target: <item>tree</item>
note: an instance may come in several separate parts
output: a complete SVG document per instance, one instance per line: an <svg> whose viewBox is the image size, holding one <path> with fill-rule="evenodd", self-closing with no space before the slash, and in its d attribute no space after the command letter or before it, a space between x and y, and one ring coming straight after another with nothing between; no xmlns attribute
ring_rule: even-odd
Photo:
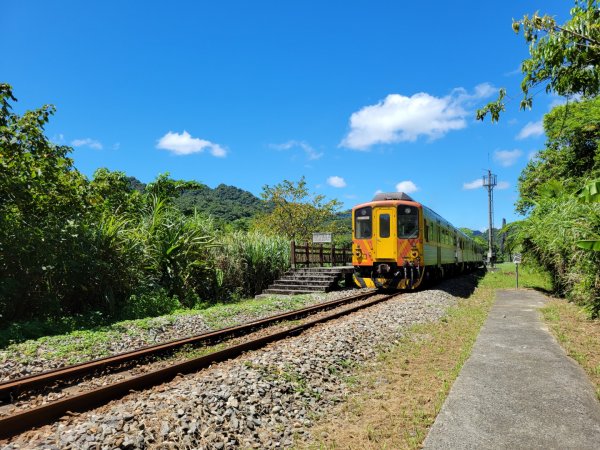
<svg viewBox="0 0 600 450"><path fill-rule="evenodd" d="M16 102L9 84L0 84L0 315L7 320L13 315L35 314L45 310L43 305L54 308L60 300L53 291L68 285L67 291L77 280L70 284L64 275L67 264L61 257L74 250L74 244L81 231L81 219L89 210L87 181L73 166L73 161L67 156L71 148L52 144L44 135L44 126L54 112L54 106L47 105L19 116L11 111L11 102Z"/></svg>
<svg viewBox="0 0 600 450"><path fill-rule="evenodd" d="M100 181L92 189L87 179L76 170L69 155L71 147L52 144L44 134L44 128L55 108L47 105L19 116L11 111L11 103L16 101L9 84L0 84L0 322L33 317L40 319L51 316L70 315L81 312L89 308L109 310L125 299L133 284L132 264L127 254L122 253L125 221L110 216L102 205L104 200Z"/></svg>
<svg viewBox="0 0 600 450"><path fill-rule="evenodd" d="M313 232L326 231L336 232L334 219L336 211L340 208L341 204L337 199L326 201L325 196L309 193L305 179L303 176L297 183L292 181L286 180L272 187L265 184L261 197L274 208L269 212L258 216L253 223L253 228L266 233L284 236L291 240L310 240Z"/></svg>
<svg viewBox="0 0 600 450"><path fill-rule="evenodd" d="M170 177L168 172L158 175L156 179L145 187L147 193L151 196L155 196L161 199L165 199L171 201L178 197L184 190L199 189L203 189L204 185L195 181L175 180Z"/></svg>
<svg viewBox="0 0 600 450"><path fill-rule="evenodd" d="M547 139L544 149L538 153L537 157L529 162L519 177L519 189L520 197L516 205L517 211L523 214L531 210L544 189L565 189L574 191L588 180L600 176L600 98L570 104L558 106L544 116L544 127Z"/></svg>
<svg viewBox="0 0 600 450"><path fill-rule="evenodd" d="M142 194L132 186L131 177L127 177L124 172L116 171L110 171L105 168L100 168L95 171L92 181L90 183L90 188L92 200L98 206L109 211L118 213L135 211L140 209L142 205Z"/></svg>
<svg viewBox="0 0 600 450"><path fill-rule="evenodd" d="M524 96L520 103L520 109L531 108L533 99L532 91L539 86L544 86L547 93L554 92L562 96L580 95L584 98L590 98L600 94L600 11L597 0L575 0L575 6L570 10L571 19L561 25L557 24L555 19L548 15L541 16L536 12L530 18L527 14L520 21L513 21L513 30L518 34L522 29L525 40L529 45L530 57L521 63L521 70L524 75L520 86ZM501 89L497 100L477 111L477 120L483 120L489 113L493 122L498 121L500 115L505 109L504 99L506 95L506 89Z"/></svg>

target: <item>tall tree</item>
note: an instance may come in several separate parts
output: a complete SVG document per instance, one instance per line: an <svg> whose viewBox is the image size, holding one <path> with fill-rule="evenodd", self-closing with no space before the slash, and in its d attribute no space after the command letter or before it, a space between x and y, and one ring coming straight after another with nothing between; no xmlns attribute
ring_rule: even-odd
<svg viewBox="0 0 600 450"><path fill-rule="evenodd" d="M522 62L521 69L524 76L521 83L523 98L520 103L521 109L531 108L533 99L532 91L543 85L547 93L554 92L563 96L580 95L586 99L600 94L600 11L597 0L575 0L575 5L570 11L571 18L562 25L557 24L555 19L548 15L540 16L537 12L531 16L525 15L520 21L513 21L513 29L517 34L523 31L524 38L529 45L530 57ZM505 109L506 89L501 89L497 100L489 103L477 112L477 119L482 120L490 113L492 122L499 120L500 115Z"/></svg>
<svg viewBox="0 0 600 450"><path fill-rule="evenodd" d="M7 316L40 312L44 302L56 303L58 299L53 290L60 290L65 297L78 280L74 276L70 281L65 273L76 266L70 263L75 260L81 230L81 219L89 210L87 181L73 166L73 162L68 156L71 148L52 144L44 134L44 128L55 108L47 105L19 116L11 111L11 103L16 101L9 84L0 84L0 315ZM71 257L68 261L61 257L67 255Z"/></svg>
<svg viewBox="0 0 600 450"><path fill-rule="evenodd" d="M600 97L589 100L555 107L552 111L544 116L544 127L547 138L545 148L538 153L537 157L529 162L519 177L519 189L520 197L516 205L518 211L523 214L531 210L536 201L545 190L552 189L554 184L558 183L560 187L574 192L588 179L600 176Z"/></svg>
<svg viewBox="0 0 600 450"><path fill-rule="evenodd" d="M274 208L270 212L258 216L253 223L254 228L263 232L285 236L291 240L309 240L313 232L326 231L334 231L335 224L332 220L335 214L341 205L339 201L335 199L327 201L324 195L312 194L308 190L306 181L304 176L297 182L286 180L272 187L265 184L261 197Z"/></svg>

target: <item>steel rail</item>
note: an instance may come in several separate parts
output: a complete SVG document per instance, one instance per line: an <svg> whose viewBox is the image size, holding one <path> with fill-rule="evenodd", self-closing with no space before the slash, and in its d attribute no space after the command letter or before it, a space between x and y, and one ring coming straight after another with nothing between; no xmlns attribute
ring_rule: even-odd
<svg viewBox="0 0 600 450"><path fill-rule="evenodd" d="M346 297L284 313L247 323L159 344L142 347L138 349L81 363L36 374L26 376L0 383L0 399L4 400L22 392L48 385L53 382L64 381L86 375L131 361L161 354L172 351L187 345L198 345L217 341L248 333L258 328L265 327L284 320L292 320L303 317L315 312L331 309L349 302L359 301L376 294L376 292L367 292Z"/></svg>
<svg viewBox="0 0 600 450"><path fill-rule="evenodd" d="M176 376L200 370L213 364L238 356L244 352L260 348L269 343L299 334L303 331L318 324L331 320L390 299L399 294L384 296L307 322L303 324L218 351L213 353L140 375L89 391L58 400L54 402L17 413L0 419L0 439L5 439L33 428L48 424L66 414L81 412L100 406L134 391L148 388L171 380ZM376 293L363 294L366 298Z"/></svg>

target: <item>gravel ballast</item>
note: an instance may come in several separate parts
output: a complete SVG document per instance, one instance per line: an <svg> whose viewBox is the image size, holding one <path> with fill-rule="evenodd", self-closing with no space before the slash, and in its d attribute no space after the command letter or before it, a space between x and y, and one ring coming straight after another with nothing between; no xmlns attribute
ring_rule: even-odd
<svg viewBox="0 0 600 450"><path fill-rule="evenodd" d="M195 374L177 378L171 382L146 391L135 393L93 411L64 419L53 425L18 436L3 448L195 448L213 449L234 448L283 448L292 446L295 436L310 440L310 427L315 419L327 413L328 409L348 393L347 379L356 365L367 362L396 342L409 326L441 319L448 307L456 303L458 296L465 296L473 285L468 277L445 281L434 289L401 295L389 301L314 328L297 337L290 338Z"/></svg>
<svg viewBox="0 0 600 450"><path fill-rule="evenodd" d="M220 326L212 326L202 312L158 317L141 321L123 322L110 327L108 331L96 334L97 338L92 345L81 342L84 338L76 334L53 337L12 345L0 352L0 383L24 376L35 374L81 362L134 350L149 345L162 343L215 330L223 326L231 326L261 319L291 310L324 302L347 296L361 290L343 290L327 293L317 293L297 297L293 303L286 298L273 298L271 302L253 310L234 313L219 320L225 323Z"/></svg>

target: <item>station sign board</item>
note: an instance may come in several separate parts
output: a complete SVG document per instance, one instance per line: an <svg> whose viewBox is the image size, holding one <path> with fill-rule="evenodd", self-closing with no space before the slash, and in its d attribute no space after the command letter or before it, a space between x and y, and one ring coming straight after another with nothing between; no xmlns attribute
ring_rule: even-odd
<svg viewBox="0 0 600 450"><path fill-rule="evenodd" d="M313 233L312 236L312 242L315 243L331 243L332 241L332 233L318 232L320 233Z"/></svg>
<svg viewBox="0 0 600 450"><path fill-rule="evenodd" d="M522 255L519 253L517 253L513 255L513 262L516 264L520 264L522 261Z"/></svg>

